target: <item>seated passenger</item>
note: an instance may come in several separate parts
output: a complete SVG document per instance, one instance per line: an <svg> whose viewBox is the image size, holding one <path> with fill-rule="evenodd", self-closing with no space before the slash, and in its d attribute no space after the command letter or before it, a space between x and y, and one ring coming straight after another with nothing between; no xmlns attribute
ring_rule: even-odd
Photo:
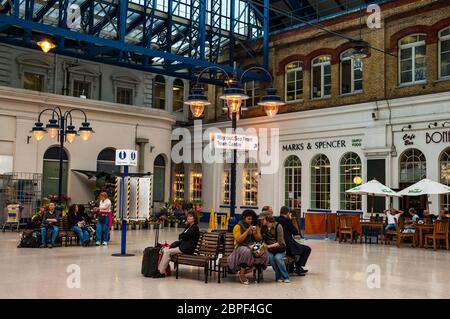
<svg viewBox="0 0 450 319"><path fill-rule="evenodd" d="M68 218L70 229L77 234L79 240L83 247L87 247L88 246L90 241L90 237L89 233L86 228L86 222L82 215L79 211L79 209L78 205L74 204L70 206L68 214Z"/></svg>
<svg viewBox="0 0 450 319"><path fill-rule="evenodd" d="M28 229L36 229L41 228L42 220L43 222L43 217L45 213L46 210L48 210L48 205L44 206L42 206L38 212L32 217L31 222L28 223L27 228Z"/></svg>
<svg viewBox="0 0 450 319"><path fill-rule="evenodd" d="M311 249L309 246L298 243L293 237L299 235L298 229L294 225L292 221L288 207L284 206L280 210L280 216L277 221L282 225L284 234L284 240L286 244L286 255L291 256L295 258L295 273L300 276L304 276L309 271L304 268L311 253Z"/></svg>
<svg viewBox="0 0 450 319"><path fill-rule="evenodd" d="M253 221L256 219L256 213L252 210L246 210L242 213L240 222L234 226L233 231L235 248L227 259L229 269L233 272L239 272L239 278L242 284L248 285L249 283L246 275L254 270L254 264L262 265L263 269L267 267L269 260L269 256L267 252L258 257L255 257L250 247L252 245L257 241L261 241L262 239L261 231L259 226L252 226Z"/></svg>
<svg viewBox="0 0 450 319"><path fill-rule="evenodd" d="M44 213L41 230L42 246L41 244L40 248L46 248L44 247L52 248L55 244L58 235L59 229L59 224L60 214L55 210L56 206L53 202L48 205L49 209ZM47 246L47 232L49 229L51 232L51 238L50 242Z"/></svg>
<svg viewBox="0 0 450 319"><path fill-rule="evenodd" d="M408 225L406 225L403 231L403 233L415 233L416 225L416 224L419 220L420 219L419 216L414 208L410 208L408 212L412 216L411 219L411 223Z"/></svg>
<svg viewBox="0 0 450 319"><path fill-rule="evenodd" d="M171 244L169 249L165 249L158 268L158 273L152 277L155 278L161 278L165 277L165 272L169 264L172 255L181 254L179 253L190 254L194 254L197 243L200 236L200 233L198 225L197 215L193 212L188 212L187 215L186 225L184 230L179 236L179 240Z"/></svg>
<svg viewBox="0 0 450 319"><path fill-rule="evenodd" d="M399 218L404 212L391 207L390 209L384 211L385 214L386 212L387 220L387 225L385 228L386 231L391 230L396 230L396 223L397 223Z"/></svg>
<svg viewBox="0 0 450 319"><path fill-rule="evenodd" d="M282 283L290 283L289 274L286 268L285 262L286 254L286 247L284 239L284 234L282 225L275 221L275 220L271 215L265 216L261 216L264 213L261 213L260 217L262 220L263 225L261 229L262 235L264 241L267 245L269 257L269 261L272 267L275 272L275 281Z"/></svg>

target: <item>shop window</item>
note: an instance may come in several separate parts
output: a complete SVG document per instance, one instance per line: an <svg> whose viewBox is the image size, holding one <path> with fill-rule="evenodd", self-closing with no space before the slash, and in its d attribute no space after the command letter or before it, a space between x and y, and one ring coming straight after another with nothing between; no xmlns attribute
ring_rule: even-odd
<svg viewBox="0 0 450 319"><path fill-rule="evenodd" d="M285 97L286 101L298 101L303 100L303 63L300 61L296 61L287 64L285 68Z"/></svg>
<svg viewBox="0 0 450 319"><path fill-rule="evenodd" d="M256 106L260 99L261 93L260 81L251 81L245 83L245 87L246 95L250 98L245 101L247 107L251 107Z"/></svg>
<svg viewBox="0 0 450 319"><path fill-rule="evenodd" d="M284 205L292 209L300 208L301 206L301 162L299 158L295 155L291 155L285 160L284 167Z"/></svg>
<svg viewBox="0 0 450 319"><path fill-rule="evenodd" d="M191 179L190 183L191 187L191 200L194 202L201 202L202 200L202 169L201 164L197 164L192 165L191 174Z"/></svg>
<svg viewBox="0 0 450 319"><path fill-rule="evenodd" d="M341 56L341 94L350 94L361 93L363 90L363 64L362 60L358 59L353 59L351 57L353 49L344 52Z"/></svg>
<svg viewBox="0 0 450 319"><path fill-rule="evenodd" d="M177 201L184 201L185 197L185 180L184 165L182 164L178 164L175 166L174 173L174 178L173 189L174 199Z"/></svg>
<svg viewBox="0 0 450 319"><path fill-rule="evenodd" d="M421 34L407 36L400 40L399 53L399 80L400 84L411 84L424 83L426 80L426 44L425 42L426 36Z"/></svg>
<svg viewBox="0 0 450 319"><path fill-rule="evenodd" d="M164 157L162 155L158 155L155 159L154 161L153 184L153 201L156 202L160 202L160 203L165 201L165 166L166 166Z"/></svg>
<svg viewBox="0 0 450 319"><path fill-rule="evenodd" d="M230 195L231 175L231 165L228 163L224 163L223 180L223 196L222 203L225 205L229 205L230 203Z"/></svg>
<svg viewBox="0 0 450 319"><path fill-rule="evenodd" d="M58 194L58 190L59 186L58 182L59 180L59 167L60 147L55 146L48 149L44 154L43 160L42 191L42 196L45 197L51 194ZM68 168L69 161L68 156L65 149L63 149L63 170L62 189L62 193L67 194Z"/></svg>
<svg viewBox="0 0 450 319"><path fill-rule="evenodd" d="M29 72L25 72L24 75L23 84L23 88L25 89L43 92L44 86L45 76L41 74L33 73Z"/></svg>
<svg viewBox="0 0 450 319"><path fill-rule="evenodd" d="M258 178L259 176L257 163L250 161L252 160L247 160L244 166L243 184L244 190L244 205L249 206L257 206L258 186Z"/></svg>
<svg viewBox="0 0 450 319"><path fill-rule="evenodd" d="M447 27L447 28L439 32L439 77L442 78L449 78L450 76L450 27Z"/></svg>
<svg viewBox="0 0 450 319"><path fill-rule="evenodd" d="M450 186L450 147L444 150L441 155L439 160L440 164L440 182L445 185ZM442 194L444 195L440 195L440 209L445 209L448 213L450 210L450 194Z"/></svg>
<svg viewBox="0 0 450 319"><path fill-rule="evenodd" d="M404 183L409 184L415 183L425 178L426 178L426 159L423 153L416 149L407 149L400 157L400 183Z"/></svg>
<svg viewBox="0 0 450 319"><path fill-rule="evenodd" d="M361 195L345 193L348 190L357 186L361 184L362 180L362 169L361 160L359 156L355 153L351 152L344 155L341 160L340 165L340 208L346 210L361 210L362 208Z"/></svg>
<svg viewBox="0 0 450 319"><path fill-rule="evenodd" d="M115 155L116 149L114 148L105 148L98 154L97 161L97 172L105 172L110 174L119 173L120 173L120 166L116 166L115 163Z"/></svg>
<svg viewBox="0 0 450 319"><path fill-rule="evenodd" d="M86 98L90 98L91 90L91 83L87 81L75 80L73 82L73 90L72 90L74 98L75 97L80 97L85 96Z"/></svg>
<svg viewBox="0 0 450 319"><path fill-rule="evenodd" d="M176 112L183 112L184 94L184 84L182 80L180 79L175 79L173 83L173 111Z"/></svg>
<svg viewBox="0 0 450 319"><path fill-rule="evenodd" d="M322 98L326 98L331 96L331 56L321 56L316 58L312 62L312 98L315 99Z"/></svg>
<svg viewBox="0 0 450 319"><path fill-rule="evenodd" d="M330 209L330 163L328 157L323 154L319 154L314 157L311 163L311 208L316 209Z"/></svg>
<svg viewBox="0 0 450 319"><path fill-rule="evenodd" d="M165 110L165 80L163 76L158 75L154 78L153 85L153 108Z"/></svg>

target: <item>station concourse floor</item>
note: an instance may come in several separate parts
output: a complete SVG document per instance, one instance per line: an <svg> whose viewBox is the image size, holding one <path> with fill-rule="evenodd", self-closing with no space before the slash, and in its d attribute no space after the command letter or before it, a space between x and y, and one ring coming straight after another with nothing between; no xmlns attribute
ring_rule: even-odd
<svg viewBox="0 0 450 319"><path fill-rule="evenodd" d="M162 279L146 278L140 274L143 248L154 244L154 230L128 230L127 237L127 252L137 254L132 257L111 257L112 253L120 252L120 231L113 231L109 247L86 247L75 246L39 249L17 248L19 233L7 231L0 234L0 298L81 298L85 299L100 298L112 299L133 298L192 299L190 298L246 299L365 298L416 298L421 299L450 297L450 251L418 248L411 248L409 244L405 244L399 249L393 245L359 244L341 243L331 240L308 240L304 243L313 248L307 267L310 271L305 277L291 276L291 283L278 283L274 281L274 273L270 267L264 272L264 281L258 284L251 281L249 286L241 285L236 275L230 275L218 284L216 274L205 285L202 269L188 266L180 266L180 277L177 281L174 276ZM67 270L68 266L74 264L80 267L80 288L69 288L68 283L70 274ZM167 228L160 231L160 241L174 242L181 229Z"/></svg>

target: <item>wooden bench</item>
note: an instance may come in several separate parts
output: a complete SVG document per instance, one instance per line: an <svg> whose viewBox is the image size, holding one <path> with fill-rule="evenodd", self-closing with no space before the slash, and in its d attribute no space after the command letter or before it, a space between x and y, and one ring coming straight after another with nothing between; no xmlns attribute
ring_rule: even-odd
<svg viewBox="0 0 450 319"><path fill-rule="evenodd" d="M205 233L200 236L197 246L196 250L193 255L185 254L179 254L172 257L176 273L176 280L179 276L179 266L180 264L199 267L204 268L205 282L207 284L209 275L211 275L215 265L217 259L218 253L219 237L220 233Z"/></svg>
<svg viewBox="0 0 450 319"><path fill-rule="evenodd" d="M58 234L58 238L61 238L61 244L64 244L64 241L67 248L68 244L69 241L72 246L72 239L75 239L75 243L76 241L77 245L79 240L77 234L70 229L69 221L68 220L68 216L66 215L61 218L59 230Z"/></svg>

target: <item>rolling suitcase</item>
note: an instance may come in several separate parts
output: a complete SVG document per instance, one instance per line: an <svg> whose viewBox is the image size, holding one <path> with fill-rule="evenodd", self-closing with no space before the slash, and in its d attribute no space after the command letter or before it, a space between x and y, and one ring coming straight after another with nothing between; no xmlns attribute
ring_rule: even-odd
<svg viewBox="0 0 450 319"><path fill-rule="evenodd" d="M160 256L161 245L162 244L158 243L159 237L159 227L157 227L155 237L155 243L154 247L148 247L144 249L143 258L142 263L141 274L146 277L153 277L157 273Z"/></svg>

